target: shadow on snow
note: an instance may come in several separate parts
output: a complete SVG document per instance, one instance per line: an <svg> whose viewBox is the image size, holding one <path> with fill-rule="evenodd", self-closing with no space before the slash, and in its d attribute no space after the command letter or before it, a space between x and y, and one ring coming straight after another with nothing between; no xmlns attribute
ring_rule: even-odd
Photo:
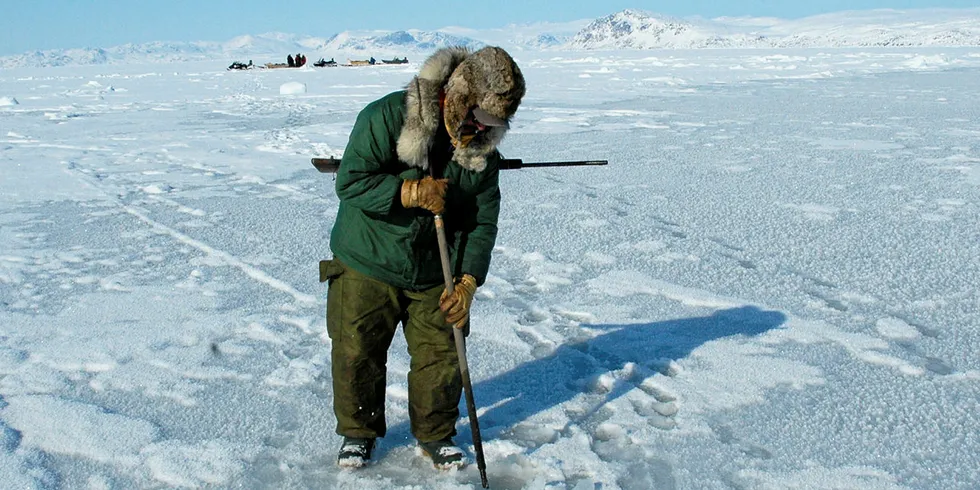
<svg viewBox="0 0 980 490"><path fill-rule="evenodd" d="M637 387L646 378L658 373L665 374L671 362L687 357L694 349L713 340L735 336L754 337L780 326L787 320L782 312L765 310L752 306L745 306L717 311L709 316L636 324L584 325L587 329L605 331L599 335L559 346L550 353L507 372L474 384L474 394L478 407L492 407L478 417L484 439L494 438L530 417L566 403L582 393L603 395L599 403L591 402L591 408L570 416L572 424L583 420L603 406ZM386 438L396 445L401 441L412 439L406 421L389 428ZM462 445L472 443L465 405L461 402L461 426L456 440ZM632 363L632 375L614 376L612 386L597 386L596 376L625 368Z"/></svg>

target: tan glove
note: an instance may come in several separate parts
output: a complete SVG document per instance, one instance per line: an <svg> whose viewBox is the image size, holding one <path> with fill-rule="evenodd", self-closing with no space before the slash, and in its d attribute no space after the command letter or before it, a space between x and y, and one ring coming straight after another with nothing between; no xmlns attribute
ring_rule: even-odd
<svg viewBox="0 0 980 490"><path fill-rule="evenodd" d="M406 208L420 207L430 211L434 214L442 214L445 207L445 196L448 185L448 179L435 179L430 176L427 176L422 179L408 179L404 181L401 187L401 204Z"/></svg>
<svg viewBox="0 0 980 490"><path fill-rule="evenodd" d="M440 298L440 309L446 313L446 322L453 324L455 328L463 328L467 323L470 309L477 287L476 279L471 275L465 274L455 281L453 293L449 295L448 290L444 290Z"/></svg>

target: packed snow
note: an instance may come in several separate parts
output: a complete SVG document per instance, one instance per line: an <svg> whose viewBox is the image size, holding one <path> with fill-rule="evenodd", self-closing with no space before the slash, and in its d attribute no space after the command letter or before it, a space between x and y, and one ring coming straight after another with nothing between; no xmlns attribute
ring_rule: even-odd
<svg viewBox="0 0 980 490"><path fill-rule="evenodd" d="M502 171L502 216L490 276L474 302L468 356L492 489L667 489L680 488L973 489L980 486L980 291L980 48L769 49L748 50L516 52L529 91L501 148L505 156L533 161L609 159L607 166ZM225 63L131 64L1 70L0 105L0 488L480 488L465 405L456 436L471 464L459 471L439 472L417 456L407 424L407 347L399 335L389 352L388 435L380 441L375 464L354 472L337 468L323 284L317 283L317 261L329 257L328 240L338 204L331 175L316 173L309 157L341 155L358 110L376 98L404 86L421 66L415 59L406 65L322 69L225 71Z"/></svg>

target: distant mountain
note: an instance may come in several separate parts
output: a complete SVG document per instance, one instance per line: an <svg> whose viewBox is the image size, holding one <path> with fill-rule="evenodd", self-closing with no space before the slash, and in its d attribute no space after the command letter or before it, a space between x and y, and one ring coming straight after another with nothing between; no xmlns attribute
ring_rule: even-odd
<svg viewBox="0 0 980 490"><path fill-rule="evenodd" d="M595 20L578 33L566 46L575 49L616 49L691 48L746 46L762 46L767 44L763 36L737 33L727 33L715 26L698 26L690 22L630 9Z"/></svg>
<svg viewBox="0 0 980 490"><path fill-rule="evenodd" d="M398 55L407 52L411 53L430 52L442 47L453 46L465 46L476 48L483 46L482 42L466 37L438 32L414 30L406 31L382 32L367 35L346 31L335 35L326 41L320 46L310 47L321 51L351 53L361 52L365 55L375 53Z"/></svg>
<svg viewBox="0 0 980 490"><path fill-rule="evenodd" d="M638 10L628 9L602 18L564 23L538 23L479 30L460 27L448 27L434 31L408 30L394 31L341 32L327 38L283 33L240 36L225 42L158 42L110 47L38 51L0 58L0 68L214 60L226 64L232 61L284 62L287 54L303 53L310 59L321 57L336 59L399 56L410 56L414 61L443 46L461 45L477 48L488 44L502 46L511 50L586 50L767 47L772 48L904 46L980 46L980 9L876 10L833 13L793 20L751 17L731 17L711 19L678 19Z"/></svg>
<svg viewBox="0 0 980 490"><path fill-rule="evenodd" d="M879 10L843 12L809 17L802 19L781 21L765 28L764 34L773 40L774 45L781 47L815 47L834 46L838 47L859 46L980 46L980 9L926 9L922 10Z"/></svg>
<svg viewBox="0 0 980 490"><path fill-rule="evenodd" d="M569 42L563 45L562 49L623 49L773 47L788 48L811 47L936 46L980 46L980 9L946 10L937 9L912 11L880 10L835 13L794 20L767 18L721 18L710 20L681 20L646 12L628 9L596 20L577 33Z"/></svg>
<svg viewBox="0 0 980 490"><path fill-rule="evenodd" d="M411 30L394 31L345 31L326 38L275 32L256 35L243 35L224 42L158 42L126 45L107 48L89 48L36 51L0 58L0 68L63 66L97 64L196 61L213 60L228 64L232 61L252 60L258 64L270 61L284 62L287 54L304 53L309 59L354 57L411 56L416 60L444 46L461 45L476 49L488 44L504 46L514 50L537 50L559 47L566 44L589 20L567 23L540 23L521 25L509 25L503 28L478 30L458 27L449 27L435 31Z"/></svg>
<svg viewBox="0 0 980 490"><path fill-rule="evenodd" d="M527 24L511 24L501 28L479 30L460 27L446 27L438 30L445 33L479 40L489 45L501 46L513 51L532 50L541 50L560 48L569 42L580 31L592 21L589 20L581 20L563 23L552 23L542 22Z"/></svg>
<svg viewBox="0 0 980 490"><path fill-rule="evenodd" d="M33 51L18 55L0 57L0 68L65 66L99 64L126 63L169 62L211 59L214 53L223 51L220 43L195 42L189 43L180 42L176 43L152 42L141 44L128 44L107 48L86 48L55 50Z"/></svg>
<svg viewBox="0 0 980 490"><path fill-rule="evenodd" d="M108 48L93 48L35 51L13 56L0 57L0 68L64 66L98 64L164 62L219 60L223 63L252 60L258 64L269 61L284 62L287 54L304 53L309 59L337 57L402 56L428 53L445 46L460 45L476 48L483 46L482 42L469 38L441 32L411 30L392 32L345 32L326 38L280 33L240 36L225 42L157 42L125 45Z"/></svg>

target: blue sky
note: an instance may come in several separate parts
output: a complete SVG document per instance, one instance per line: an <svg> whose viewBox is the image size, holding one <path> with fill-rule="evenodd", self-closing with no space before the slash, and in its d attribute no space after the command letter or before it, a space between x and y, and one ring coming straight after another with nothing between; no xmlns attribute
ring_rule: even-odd
<svg viewBox="0 0 980 490"><path fill-rule="evenodd" d="M5 7L0 25L0 56L35 50L86 47L109 47L121 44L154 41L224 41L243 34L258 34L275 31L326 37L345 30L382 29L434 29L452 25L476 28L502 27L510 23L559 22L597 18L630 8L684 17L695 16L707 17L748 15L793 18L834 11L881 8L907 9L918 8L967 8L980 6L980 0L830 0L805 2L797 0L754 0L622 1L568 0L547 2L520 0L470 2L383 0L328 1L210 0L34 0Z"/></svg>

